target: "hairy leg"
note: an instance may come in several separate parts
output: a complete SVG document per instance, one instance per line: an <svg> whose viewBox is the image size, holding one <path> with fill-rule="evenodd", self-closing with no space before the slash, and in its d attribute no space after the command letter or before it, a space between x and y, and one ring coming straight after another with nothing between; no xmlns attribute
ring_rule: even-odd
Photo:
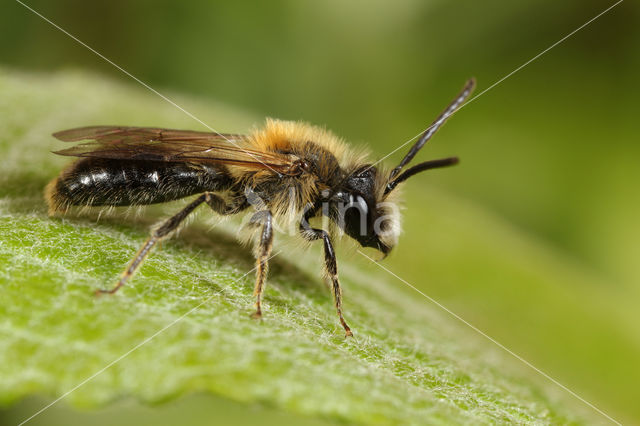
<svg viewBox="0 0 640 426"><path fill-rule="evenodd" d="M336 256L329 236L327 232L323 230L309 227L308 223L300 224L300 230L302 237L312 242L322 238L324 245L325 269L327 274L332 283L333 293L337 312L340 322L344 329L347 337L352 336L353 335L343 316L342 309L342 292L338 277Z"/></svg>
<svg viewBox="0 0 640 426"><path fill-rule="evenodd" d="M259 318L262 316L261 303L268 271L268 261L272 248L273 239L272 220L272 215L270 211L266 210L256 213L251 219L251 223L262 223L262 229L260 235L260 239L256 247L256 280L254 292L256 299L255 307L256 311L253 315L254 318Z"/></svg>
<svg viewBox="0 0 640 426"><path fill-rule="evenodd" d="M182 210L175 215L163 222L160 226L153 230L150 236L139 250L121 275L118 281L113 288L107 290L101 289L96 291L97 294L113 294L124 285L135 273L150 253L153 247L158 243L170 235L200 204L207 203L213 210L222 215L229 214L234 211L234 206L225 203L223 199L212 193L204 193L199 196Z"/></svg>

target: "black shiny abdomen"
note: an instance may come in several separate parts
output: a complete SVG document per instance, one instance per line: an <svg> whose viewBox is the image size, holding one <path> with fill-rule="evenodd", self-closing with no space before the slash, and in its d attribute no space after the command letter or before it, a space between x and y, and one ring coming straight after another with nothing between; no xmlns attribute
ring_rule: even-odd
<svg viewBox="0 0 640 426"><path fill-rule="evenodd" d="M59 205L115 206L142 205L165 202L208 191L221 191L229 188L233 182L226 169L223 165L204 165L173 162L165 162L87 158L78 161L65 170L56 182L52 201Z"/></svg>

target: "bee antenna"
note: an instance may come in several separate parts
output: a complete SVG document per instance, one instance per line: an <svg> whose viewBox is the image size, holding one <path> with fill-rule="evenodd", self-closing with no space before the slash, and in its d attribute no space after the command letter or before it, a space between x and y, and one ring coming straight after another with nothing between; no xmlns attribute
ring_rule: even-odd
<svg viewBox="0 0 640 426"><path fill-rule="evenodd" d="M471 78L466 83L462 90L456 97L442 112L430 126L424 132L402 160L399 165L392 170L389 179L391 185L394 178L415 156L439 129L444 123L464 102L474 90L476 83L475 79ZM417 171L411 174L419 173ZM410 176L409 174L404 180Z"/></svg>
<svg viewBox="0 0 640 426"><path fill-rule="evenodd" d="M398 184L406 180L412 176L416 174L427 170L451 166L457 164L459 161L458 157L449 157L447 158L427 161L423 162L411 167L401 174L395 179L388 183L384 193L385 195L392 191Z"/></svg>

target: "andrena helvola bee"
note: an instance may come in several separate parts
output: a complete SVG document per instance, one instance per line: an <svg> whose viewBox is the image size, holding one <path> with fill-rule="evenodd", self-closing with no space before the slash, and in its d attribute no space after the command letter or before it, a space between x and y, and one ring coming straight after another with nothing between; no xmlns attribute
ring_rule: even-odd
<svg viewBox="0 0 640 426"><path fill-rule="evenodd" d="M79 157L46 186L45 195L51 215L65 213L71 206L138 206L171 201L191 196L196 197L179 212L153 228L150 236L130 262L113 288L98 293L114 293L130 279L157 243L171 235L198 206L204 204L220 215L232 215L251 210L250 224L255 230L256 279L255 286L255 318L262 315L262 301L276 222L294 223L296 231L306 241L323 241L325 275L331 283L339 320L348 337L353 335L343 316L340 287L333 240L345 233L363 247L373 247L386 256L396 244L400 230L396 186L421 171L457 164L456 157L428 161L406 168L413 158L440 127L467 99L476 84L472 79L410 149L397 167L385 169L358 155L333 134L304 123L268 119L264 127L248 135L228 134L140 127L96 126L71 129L55 133L53 137L66 142L90 141L56 152L61 155ZM309 223L313 218L325 218L326 230Z"/></svg>

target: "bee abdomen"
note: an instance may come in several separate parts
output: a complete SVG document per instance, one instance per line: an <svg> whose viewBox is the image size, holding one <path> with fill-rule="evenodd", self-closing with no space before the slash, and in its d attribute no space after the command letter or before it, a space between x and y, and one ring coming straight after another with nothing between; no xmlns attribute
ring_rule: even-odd
<svg viewBox="0 0 640 426"><path fill-rule="evenodd" d="M72 206L114 206L145 205L170 201L206 191L221 191L230 187L233 181L224 166L212 165L205 166L178 162L164 162L86 158L73 163L56 178L48 184L45 193L49 207L50 214L65 210Z"/></svg>

